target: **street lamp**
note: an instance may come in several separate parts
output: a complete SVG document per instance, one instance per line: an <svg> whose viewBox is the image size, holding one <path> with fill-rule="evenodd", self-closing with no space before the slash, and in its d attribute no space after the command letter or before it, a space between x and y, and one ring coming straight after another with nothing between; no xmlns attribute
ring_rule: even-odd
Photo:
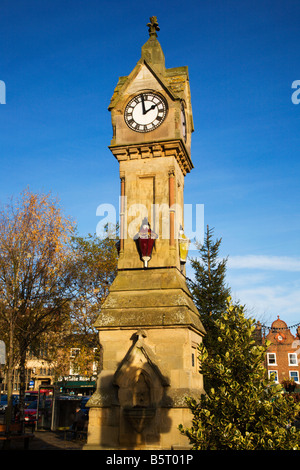
<svg viewBox="0 0 300 470"><path fill-rule="evenodd" d="M183 264L185 264L187 259L188 252L190 243L190 241L184 234L183 230L180 230L179 235L179 246L180 262Z"/></svg>
<svg viewBox="0 0 300 470"><path fill-rule="evenodd" d="M139 233L137 235L137 242L141 257L144 263L144 268L147 268L152 255L152 251L154 246L155 240L159 237L156 233L151 230L150 225L146 219L144 219L141 226Z"/></svg>

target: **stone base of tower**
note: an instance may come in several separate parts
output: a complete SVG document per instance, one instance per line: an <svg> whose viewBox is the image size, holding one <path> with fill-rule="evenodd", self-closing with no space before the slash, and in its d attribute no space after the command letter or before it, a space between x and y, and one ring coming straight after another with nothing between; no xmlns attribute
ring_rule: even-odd
<svg viewBox="0 0 300 470"><path fill-rule="evenodd" d="M88 440L83 450L190 450L191 447L186 436L181 435L178 430L178 424L191 427L191 413L188 408L162 409L158 411L155 421L155 426L146 427L142 433L137 433L124 421L123 426L119 428L121 409L101 408L94 408L90 409Z"/></svg>
<svg viewBox="0 0 300 470"><path fill-rule="evenodd" d="M99 332L99 340L103 353L103 368L98 377L96 391L87 404L90 409L89 418L88 438L86 449L96 448L111 449L166 449L189 448L187 438L181 435L178 429L178 425L190 426L192 414L186 405L186 397L190 396L198 398L203 391L203 379L197 363L197 347L201 342L205 332L182 273L176 268L150 269L144 270L123 270L119 271L111 287L110 292L95 325Z"/></svg>
<svg viewBox="0 0 300 470"><path fill-rule="evenodd" d="M193 328L180 326L169 326L167 327L106 329L100 332L101 344L103 348L103 369L98 378L97 390L88 403L90 409L89 414L88 441L85 449L134 449L145 450L190 449L188 441L178 430L179 424L190 427L193 413L187 408L185 399L189 396L198 398L203 391L203 377L198 371L196 346L202 341L202 334Z"/></svg>

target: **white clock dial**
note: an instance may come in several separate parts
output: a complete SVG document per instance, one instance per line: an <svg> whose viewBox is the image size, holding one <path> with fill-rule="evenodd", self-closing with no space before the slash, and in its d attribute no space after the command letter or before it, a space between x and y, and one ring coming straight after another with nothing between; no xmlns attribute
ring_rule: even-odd
<svg viewBox="0 0 300 470"><path fill-rule="evenodd" d="M124 116L126 124L133 130L137 132L150 132L160 126L166 117L167 113L167 104L164 98L157 94L150 92L143 92L131 99L127 105L125 111Z"/></svg>

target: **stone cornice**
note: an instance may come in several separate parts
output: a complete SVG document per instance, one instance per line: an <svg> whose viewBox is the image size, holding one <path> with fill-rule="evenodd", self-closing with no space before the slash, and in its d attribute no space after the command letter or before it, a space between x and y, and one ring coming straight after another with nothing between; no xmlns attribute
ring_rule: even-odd
<svg viewBox="0 0 300 470"><path fill-rule="evenodd" d="M140 143L128 145L113 145L108 147L118 161L124 161L137 159L167 157L171 156L175 157L184 176L192 170L193 165L189 155L185 146L181 139L180 140L160 141L145 143Z"/></svg>

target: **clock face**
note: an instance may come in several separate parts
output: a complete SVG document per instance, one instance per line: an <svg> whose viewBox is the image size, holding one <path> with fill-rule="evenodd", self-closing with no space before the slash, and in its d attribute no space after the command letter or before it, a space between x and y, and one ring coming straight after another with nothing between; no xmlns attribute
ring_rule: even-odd
<svg viewBox="0 0 300 470"><path fill-rule="evenodd" d="M275 335L275 339L279 342L283 342L285 339L285 335L280 333L277 333L276 337Z"/></svg>
<svg viewBox="0 0 300 470"><path fill-rule="evenodd" d="M187 139L186 117L184 106L185 105L181 104L181 119L182 131L184 139L185 143Z"/></svg>
<svg viewBox="0 0 300 470"><path fill-rule="evenodd" d="M131 99L126 107L124 115L125 121L129 128L137 132L149 132L160 126L165 119L167 114L167 104L164 98L157 94L150 92L143 92Z"/></svg>

